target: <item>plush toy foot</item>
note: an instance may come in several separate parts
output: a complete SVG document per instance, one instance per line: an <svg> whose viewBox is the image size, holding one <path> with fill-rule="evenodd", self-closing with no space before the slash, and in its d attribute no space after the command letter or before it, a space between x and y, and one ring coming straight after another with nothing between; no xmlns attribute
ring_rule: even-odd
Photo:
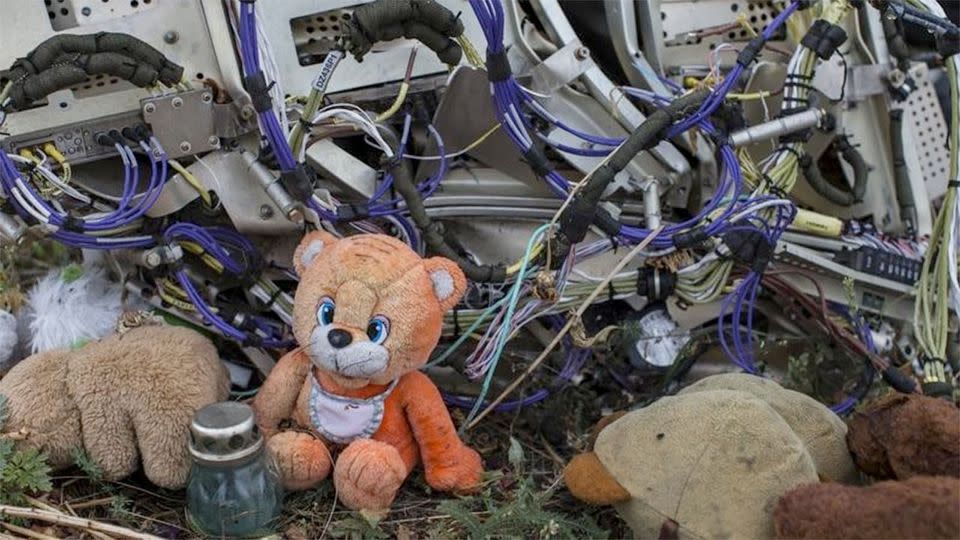
<svg viewBox="0 0 960 540"><path fill-rule="evenodd" d="M483 468L481 458L475 450L465 445L461 445L457 451L451 451L452 456L445 463L427 467L425 473L427 482L432 488L442 491L452 491L460 493L465 493L475 490L479 485L482 478Z"/></svg>
<svg viewBox="0 0 960 540"><path fill-rule="evenodd" d="M408 473L407 468L398 451L391 445L370 439L360 439L351 443L338 457L333 475L334 481L340 500L350 509L357 510L383 511L388 509L393 501L398 490Z"/></svg>
<svg viewBox="0 0 960 540"><path fill-rule="evenodd" d="M329 474L331 467L330 453L323 442L306 433L289 431L278 433L268 439L267 444L269 450L276 460L281 476L283 487L289 491L299 491L313 488L319 485Z"/></svg>

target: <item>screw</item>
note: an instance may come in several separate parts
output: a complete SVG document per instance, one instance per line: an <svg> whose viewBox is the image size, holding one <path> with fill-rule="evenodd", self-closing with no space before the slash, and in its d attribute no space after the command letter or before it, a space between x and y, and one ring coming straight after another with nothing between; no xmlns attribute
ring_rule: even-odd
<svg viewBox="0 0 960 540"><path fill-rule="evenodd" d="M214 147L219 147L220 143L220 141L218 137L214 135L212 135L208 138L208 142L209 146Z"/></svg>
<svg viewBox="0 0 960 540"><path fill-rule="evenodd" d="M304 216L301 210L295 208L290 210L287 216L289 220L295 223L300 224L304 222Z"/></svg>
<svg viewBox="0 0 960 540"><path fill-rule="evenodd" d="M255 116L256 112L254 108L250 105L246 105L241 109L240 114L241 118L245 120L250 120Z"/></svg>
<svg viewBox="0 0 960 540"><path fill-rule="evenodd" d="M575 52L575 57L580 60L585 60L590 57L590 52L588 48L584 47L578 47Z"/></svg>
<svg viewBox="0 0 960 540"><path fill-rule="evenodd" d="M147 254L145 261L148 268L154 268L160 265L162 261L160 256L157 252L152 252Z"/></svg>
<svg viewBox="0 0 960 540"><path fill-rule="evenodd" d="M143 110L145 114L151 114L155 112L156 110L156 105L153 103L148 103L144 106Z"/></svg>
<svg viewBox="0 0 960 540"><path fill-rule="evenodd" d="M90 7L84 7L81 9L81 13L83 16L87 16L87 17L91 15L92 11Z"/></svg>
<svg viewBox="0 0 960 540"><path fill-rule="evenodd" d="M209 103L213 100L212 94L208 93L203 93L201 97L201 101L204 103Z"/></svg>
<svg viewBox="0 0 960 540"><path fill-rule="evenodd" d="M163 38L166 43L171 44L176 43L179 39L179 33L173 30L170 30L164 34Z"/></svg>
<svg viewBox="0 0 960 540"><path fill-rule="evenodd" d="M259 215L262 220L268 220L273 217L274 213L273 209L267 204L262 204L259 209Z"/></svg>
<svg viewBox="0 0 960 540"><path fill-rule="evenodd" d="M182 98L178 97L176 97L171 100L171 104L173 108L178 108L182 106L183 102Z"/></svg>
<svg viewBox="0 0 960 540"><path fill-rule="evenodd" d="M180 143L179 148L183 153L188 153L190 152L192 147L190 143L186 141L184 141Z"/></svg>

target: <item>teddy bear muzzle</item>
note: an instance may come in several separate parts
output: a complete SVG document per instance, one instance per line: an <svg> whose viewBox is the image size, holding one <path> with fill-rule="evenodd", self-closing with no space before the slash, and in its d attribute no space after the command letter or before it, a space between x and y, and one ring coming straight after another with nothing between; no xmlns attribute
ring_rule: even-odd
<svg viewBox="0 0 960 540"><path fill-rule="evenodd" d="M345 377L356 378L370 378L383 372L389 364L389 352L385 347L368 340L356 340L350 331L333 325L323 325L315 328L311 337L311 343L308 349L313 364L321 369L332 372Z"/></svg>

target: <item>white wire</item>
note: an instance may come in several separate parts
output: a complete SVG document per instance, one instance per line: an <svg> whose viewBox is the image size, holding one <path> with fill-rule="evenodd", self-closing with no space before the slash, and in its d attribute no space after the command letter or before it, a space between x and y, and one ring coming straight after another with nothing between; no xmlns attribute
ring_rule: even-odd
<svg viewBox="0 0 960 540"><path fill-rule="evenodd" d="M273 53L273 48L268 35L264 32L262 24L257 24L256 28L258 36L258 50L267 80L273 83L270 91L275 111L278 117L285 139L289 138L290 127L286 110L286 97L280 79L280 72ZM254 5L257 20L263 20L260 7L261 2Z"/></svg>
<svg viewBox="0 0 960 540"><path fill-rule="evenodd" d="M793 203L787 199L774 199L764 201L758 204L753 205L743 210L731 217L731 222L736 222L750 214L762 209L774 206L793 206Z"/></svg>

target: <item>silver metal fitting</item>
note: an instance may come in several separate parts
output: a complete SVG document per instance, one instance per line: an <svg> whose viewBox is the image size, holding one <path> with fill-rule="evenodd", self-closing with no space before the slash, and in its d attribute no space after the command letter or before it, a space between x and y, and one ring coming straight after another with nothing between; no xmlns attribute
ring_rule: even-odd
<svg viewBox="0 0 960 540"><path fill-rule="evenodd" d="M738 147L763 141L819 126L825 115L824 111L820 109L811 109L779 118L763 123L755 125L730 134L730 142L732 146Z"/></svg>
<svg viewBox="0 0 960 540"><path fill-rule="evenodd" d="M181 247L177 245L160 245L140 253L140 265L149 269L154 269L164 264L168 264L176 262L182 259L183 255L183 251Z"/></svg>
<svg viewBox="0 0 960 540"><path fill-rule="evenodd" d="M19 216L0 213L0 236L2 240L15 243L20 241L26 232L28 227L24 221Z"/></svg>

